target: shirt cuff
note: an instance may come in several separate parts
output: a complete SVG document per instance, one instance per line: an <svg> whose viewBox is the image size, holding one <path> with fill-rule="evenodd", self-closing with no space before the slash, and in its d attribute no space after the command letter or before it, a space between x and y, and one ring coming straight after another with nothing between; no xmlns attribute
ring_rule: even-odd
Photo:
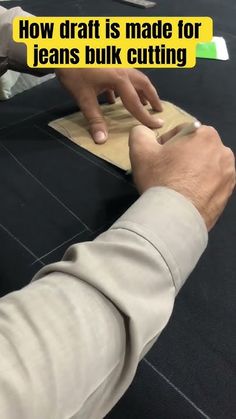
<svg viewBox="0 0 236 419"><path fill-rule="evenodd" d="M149 241L161 255L165 261L171 273L177 294L187 278L194 268L207 245L208 239L208 232L204 220L196 208L189 200L179 193L171 189L164 187L154 187L146 191L139 199L110 229L124 228L132 231Z"/></svg>

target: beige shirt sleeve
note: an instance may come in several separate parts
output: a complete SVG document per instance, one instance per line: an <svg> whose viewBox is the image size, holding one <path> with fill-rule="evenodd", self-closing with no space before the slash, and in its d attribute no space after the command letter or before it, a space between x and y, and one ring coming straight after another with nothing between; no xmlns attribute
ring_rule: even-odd
<svg viewBox="0 0 236 419"><path fill-rule="evenodd" d="M0 76L8 69L9 69L21 72L25 72L40 76L53 72L53 70L49 69L32 69L27 66L27 59L26 48L25 44L21 43L17 43L13 41L12 34L12 23L14 18L18 16L32 16L31 14L26 12L19 7L8 9L0 6Z"/></svg>
<svg viewBox="0 0 236 419"><path fill-rule="evenodd" d="M207 231L202 218L193 205L181 195L170 189L158 187L149 190L107 231L92 242L77 244L68 249L62 261L48 266L41 270L31 284L20 291L9 294L0 300L0 417L7 419L69 419L102 419L119 399L131 383L140 360L153 344L171 317L175 297L199 259L207 244Z"/></svg>

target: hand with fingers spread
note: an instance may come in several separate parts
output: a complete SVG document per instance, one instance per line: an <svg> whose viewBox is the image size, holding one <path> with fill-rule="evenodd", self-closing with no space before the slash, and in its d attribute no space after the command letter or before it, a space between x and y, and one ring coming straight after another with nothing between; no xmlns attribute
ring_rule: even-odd
<svg viewBox="0 0 236 419"><path fill-rule="evenodd" d="M183 137L179 137L170 141L182 127L177 128L161 138L158 144L154 132L143 126L137 126L131 131L129 143L130 147L130 156L134 180L140 193L142 193L149 188L156 186L164 186L172 189L180 193L190 200L191 200L202 216L209 231L213 227L221 214L235 186L235 161L233 153L229 148L224 146L218 134L214 128L205 126L200 127L195 133Z"/></svg>
<svg viewBox="0 0 236 419"><path fill-rule="evenodd" d="M147 77L140 71L133 69L58 69L56 72L57 77L63 85L75 99L84 115L88 121L90 134L96 143L104 143L108 137L108 129L98 102L97 96L103 92L107 92L107 98L109 103L115 103L115 94L119 96L128 111L143 124L151 128L157 128L163 125L163 121L155 115L151 115L144 106L148 101L154 110L158 111L162 111L162 105L155 88Z"/></svg>

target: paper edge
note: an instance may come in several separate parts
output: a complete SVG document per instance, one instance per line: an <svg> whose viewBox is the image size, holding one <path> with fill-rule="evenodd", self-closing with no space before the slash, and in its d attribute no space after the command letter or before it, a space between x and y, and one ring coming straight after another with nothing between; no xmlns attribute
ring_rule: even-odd
<svg viewBox="0 0 236 419"><path fill-rule="evenodd" d="M229 60L229 55L226 42L224 38L222 37L213 37L212 41L215 42L217 49L217 59L224 60L224 61Z"/></svg>

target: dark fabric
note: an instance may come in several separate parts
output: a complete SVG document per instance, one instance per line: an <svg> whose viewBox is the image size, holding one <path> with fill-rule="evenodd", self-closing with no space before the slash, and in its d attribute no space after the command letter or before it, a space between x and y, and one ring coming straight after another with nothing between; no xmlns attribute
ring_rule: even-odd
<svg viewBox="0 0 236 419"><path fill-rule="evenodd" d="M74 145L59 134L47 127L47 122L77 109L55 79L0 105L0 174L1 184L0 233L1 246L0 259L0 291L1 295L27 284L32 276L42 265L60 259L67 246L75 242L89 240L105 229L138 197L130 179L125 178L122 172ZM235 367L236 355L235 323L236 259L236 200L235 195L210 237L208 249L178 297L171 321L154 347L141 364L134 382L124 397L109 415L108 419L191 419L209 417L219 419L233 419L236 415L235 395L236 389ZM120 15L180 15L184 16L205 15L214 17L216 35L225 37L231 59L227 62L199 60L194 70L150 70L146 72L153 80L162 98L174 102L199 118L202 122L215 126L219 131L225 144L235 149L236 69L236 8L234 0L198 0L183 0L179 2L168 0L158 0L156 8L142 10L110 0L63 0L59 1L37 0L22 0L21 6L35 15ZM20 2L0 3L4 6L18 6Z"/></svg>

